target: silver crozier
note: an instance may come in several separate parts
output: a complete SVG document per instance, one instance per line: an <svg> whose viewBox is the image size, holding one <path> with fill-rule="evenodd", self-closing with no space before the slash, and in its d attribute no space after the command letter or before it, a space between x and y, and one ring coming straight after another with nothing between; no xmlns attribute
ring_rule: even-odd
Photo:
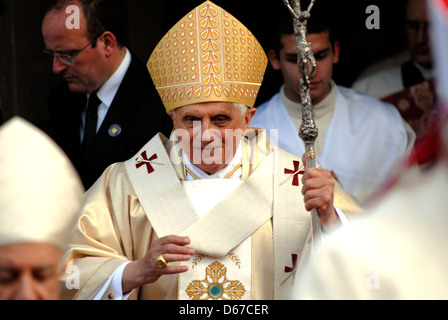
<svg viewBox="0 0 448 320"><path fill-rule="evenodd" d="M315 161L316 155L314 149L314 144L318 135L318 130L314 118L314 110L311 99L311 85L310 80L313 76L316 68L315 58L311 49L311 45L307 40L307 23L310 16L310 12L316 0L312 0L306 12L301 10L300 0L283 0L283 1L291 13L293 18L294 30L297 39L298 51L298 63L300 75L300 91L303 114L300 130L298 135L303 141L305 145L306 165L307 169L311 169L316 167ZM312 225L312 248L314 249L316 245L321 239L321 223L316 208L311 211Z"/></svg>

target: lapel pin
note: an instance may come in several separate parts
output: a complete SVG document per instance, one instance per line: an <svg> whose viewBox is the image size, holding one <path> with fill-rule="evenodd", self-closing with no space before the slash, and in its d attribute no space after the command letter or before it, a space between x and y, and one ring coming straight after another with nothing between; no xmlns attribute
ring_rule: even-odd
<svg viewBox="0 0 448 320"><path fill-rule="evenodd" d="M117 124L115 124L110 127L108 131L109 135L109 136L114 138L119 136L121 134L122 130L121 126Z"/></svg>

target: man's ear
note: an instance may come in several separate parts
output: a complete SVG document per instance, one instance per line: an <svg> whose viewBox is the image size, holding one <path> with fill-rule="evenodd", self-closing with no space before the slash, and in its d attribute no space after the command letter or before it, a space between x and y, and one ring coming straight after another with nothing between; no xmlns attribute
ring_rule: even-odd
<svg viewBox="0 0 448 320"><path fill-rule="evenodd" d="M279 58L277 54L273 49L269 50L267 55L268 57L268 59L271 65L274 70L280 70L280 62Z"/></svg>
<svg viewBox="0 0 448 320"><path fill-rule="evenodd" d="M246 131L250 126L251 121L257 110L256 108L249 108L245 114L244 115L244 122L243 131Z"/></svg>
<svg viewBox="0 0 448 320"><path fill-rule="evenodd" d="M101 39L103 43L104 49L106 56L106 57L110 57L114 53L117 48L118 44L116 38L114 34L108 31L107 31L98 39Z"/></svg>
<svg viewBox="0 0 448 320"><path fill-rule="evenodd" d="M167 113L168 115L172 120L174 124L175 119L175 116L172 111L167 111L166 113Z"/></svg>
<svg viewBox="0 0 448 320"><path fill-rule="evenodd" d="M339 62L340 56L340 43L339 41L335 41L333 45L333 49L334 53L333 58L333 64L337 64Z"/></svg>

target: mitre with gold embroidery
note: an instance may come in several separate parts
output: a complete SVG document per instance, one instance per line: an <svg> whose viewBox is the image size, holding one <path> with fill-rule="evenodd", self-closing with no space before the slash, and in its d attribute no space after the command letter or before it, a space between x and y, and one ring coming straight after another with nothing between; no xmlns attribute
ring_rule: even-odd
<svg viewBox="0 0 448 320"><path fill-rule="evenodd" d="M149 60L147 66L156 88L165 106L168 111L184 106L203 102L218 101L239 103L250 107L254 106L264 75L268 61L263 49L252 33L240 22L227 12L210 1L206 1L188 14L175 25L163 38L156 47Z"/></svg>

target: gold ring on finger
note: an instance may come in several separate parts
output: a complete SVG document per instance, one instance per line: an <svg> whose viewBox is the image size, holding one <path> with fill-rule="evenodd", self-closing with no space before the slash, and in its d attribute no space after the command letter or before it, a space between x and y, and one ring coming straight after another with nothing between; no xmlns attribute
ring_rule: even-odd
<svg viewBox="0 0 448 320"><path fill-rule="evenodd" d="M160 255L156 260L156 265L160 268L165 268L167 267L167 263L163 256L164 255Z"/></svg>

